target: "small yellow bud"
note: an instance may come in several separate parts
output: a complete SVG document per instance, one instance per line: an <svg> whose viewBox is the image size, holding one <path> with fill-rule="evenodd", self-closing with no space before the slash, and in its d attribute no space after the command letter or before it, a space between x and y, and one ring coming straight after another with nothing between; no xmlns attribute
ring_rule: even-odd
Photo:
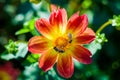
<svg viewBox="0 0 120 80"><path fill-rule="evenodd" d="M37 4L42 0L29 0L31 3Z"/></svg>

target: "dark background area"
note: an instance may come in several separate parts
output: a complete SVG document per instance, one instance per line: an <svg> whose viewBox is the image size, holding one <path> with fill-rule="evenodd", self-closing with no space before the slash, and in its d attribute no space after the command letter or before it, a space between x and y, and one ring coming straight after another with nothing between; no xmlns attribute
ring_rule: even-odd
<svg viewBox="0 0 120 80"><path fill-rule="evenodd" d="M108 42L103 44L102 47L102 49L97 51L93 56L93 61L91 64L87 65L82 65L82 67L75 67L75 72L73 76L69 79L67 80L120 80L120 31L116 30L116 28L110 25L101 32L104 33L105 33L108 40ZM28 0L0 0L0 54L1 54L6 50L4 46L9 43L9 39L11 39L15 41L19 40L19 37L21 36L25 36L24 41L28 41L33 35L29 32L21 35L15 35L15 32L22 28L23 28L23 23L27 21L32 19L32 17L38 17L39 17L38 12L38 11L45 12L44 5L43 6L43 7L39 9L35 9ZM90 22L89 25L94 31L97 31L98 28L108 20L113 18L113 15L120 15L120 0L49 0L45 0L49 2L49 3L53 3L57 5L66 9L69 17L74 13L78 11L80 11L80 14L87 13ZM30 14L31 16L29 19L28 16L30 16L26 14Z"/></svg>

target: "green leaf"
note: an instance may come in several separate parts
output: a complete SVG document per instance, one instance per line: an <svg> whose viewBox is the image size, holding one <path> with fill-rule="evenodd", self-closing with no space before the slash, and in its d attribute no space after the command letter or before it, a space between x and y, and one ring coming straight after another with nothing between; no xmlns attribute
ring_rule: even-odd
<svg viewBox="0 0 120 80"><path fill-rule="evenodd" d="M30 63L34 63L39 61L38 60L40 56L40 54L30 54L27 58L27 59Z"/></svg>
<svg viewBox="0 0 120 80"><path fill-rule="evenodd" d="M23 28L22 28L15 33L15 35L17 35L24 34L29 32L34 35L39 34L37 33L36 33L34 29L35 29L35 22L36 18L34 18L30 20L25 22L23 25Z"/></svg>
<svg viewBox="0 0 120 80"><path fill-rule="evenodd" d="M85 45L90 51L92 54L93 55L99 50L102 48L102 45L99 43L95 41L94 41L88 45Z"/></svg>
<svg viewBox="0 0 120 80"><path fill-rule="evenodd" d="M24 58L26 55L28 51L28 48L27 43L23 42L19 42L18 45L18 52L16 54L16 58L20 57Z"/></svg>
<svg viewBox="0 0 120 80"><path fill-rule="evenodd" d="M36 18L34 18L30 20L25 22L23 25L23 28L26 28L32 30L34 29L35 25Z"/></svg>
<svg viewBox="0 0 120 80"><path fill-rule="evenodd" d="M24 29L21 29L15 33L15 35L19 35L22 34L27 33L31 30L27 29L23 28Z"/></svg>
<svg viewBox="0 0 120 80"><path fill-rule="evenodd" d="M25 42L21 42L17 41L15 42L11 40L10 40L8 45L7 45L4 47L8 50L7 51L6 53L2 53L1 56L1 58L5 60L16 59L20 57L23 58L25 57L28 51L27 43Z"/></svg>
<svg viewBox="0 0 120 80"><path fill-rule="evenodd" d="M96 39L91 43L87 45L85 45L91 52L93 56L98 50L102 49L102 45L109 40L106 39L108 38L106 38L104 33L101 34L99 33L96 34Z"/></svg>
<svg viewBox="0 0 120 80"><path fill-rule="evenodd" d="M1 59L8 60L16 58L15 57L15 55L11 54L2 54L1 57Z"/></svg>

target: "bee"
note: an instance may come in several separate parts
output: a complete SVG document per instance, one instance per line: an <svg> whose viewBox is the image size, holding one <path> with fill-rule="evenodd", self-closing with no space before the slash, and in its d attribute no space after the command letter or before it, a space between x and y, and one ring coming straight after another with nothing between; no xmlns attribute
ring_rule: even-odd
<svg viewBox="0 0 120 80"><path fill-rule="evenodd" d="M72 41L72 35L69 33L68 32L69 43L73 42Z"/></svg>
<svg viewBox="0 0 120 80"><path fill-rule="evenodd" d="M54 50L60 53L64 53L65 51L65 50L57 48L58 47L54 47ZM69 43L73 42L72 41L72 35L69 33L68 32Z"/></svg>
<svg viewBox="0 0 120 80"><path fill-rule="evenodd" d="M64 53L66 51L62 50L61 50L56 47L54 47L54 50L60 53Z"/></svg>

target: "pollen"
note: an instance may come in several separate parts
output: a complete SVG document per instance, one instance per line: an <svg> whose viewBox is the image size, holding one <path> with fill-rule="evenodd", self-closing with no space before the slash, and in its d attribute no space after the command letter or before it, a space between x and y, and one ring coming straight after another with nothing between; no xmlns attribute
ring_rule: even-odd
<svg viewBox="0 0 120 80"><path fill-rule="evenodd" d="M55 47L54 48L57 52L64 53L67 48L68 48L69 44L69 40L66 38L62 37L58 37L55 42Z"/></svg>
<svg viewBox="0 0 120 80"><path fill-rule="evenodd" d="M68 39L62 37L58 37L60 38L57 38L55 44L56 42L56 46L65 47L68 43Z"/></svg>

